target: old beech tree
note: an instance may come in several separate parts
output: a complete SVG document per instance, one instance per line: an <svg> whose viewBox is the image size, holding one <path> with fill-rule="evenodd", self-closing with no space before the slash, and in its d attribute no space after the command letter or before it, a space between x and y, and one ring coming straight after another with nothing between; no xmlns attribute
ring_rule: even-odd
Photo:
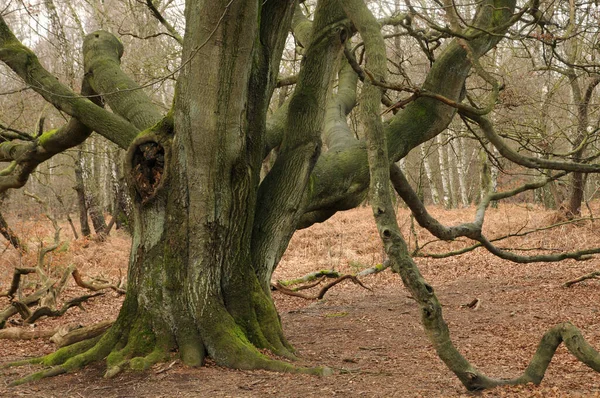
<svg viewBox="0 0 600 398"><path fill-rule="evenodd" d="M186 365L200 366L208 355L221 366L327 374L328 368L304 368L262 355L261 348L285 358L294 359L294 349L287 343L270 292L270 279L295 230L327 219L337 211L353 208L363 202L368 194L390 262L421 307L423 324L437 353L468 389L480 389L506 383L540 382L556 347L563 341L580 360L600 371L600 356L571 324L561 324L547 333L524 376L511 380L489 379L470 365L453 346L434 291L420 276L398 229L389 191L389 179L423 226L445 240L463 236L476 240L495 254L517 261L547 261L580 257L593 251L525 259L495 248L480 232L488 202L535 187L531 184L508 193L489 195L482 203L475 222L446 229L430 217L394 163L418 145L439 135L458 113L478 126L484 136L507 158L526 167L596 173L599 165L569 163L518 154L497 135L487 115L493 106L500 85L480 65L478 59L496 46L512 25L534 20L539 2L533 1L517 6L515 0L482 0L472 20L464 21L448 10L449 27L437 27L449 40L433 62L424 83L387 123L382 124L383 92L392 88L386 84L386 53L381 24L411 26L411 14L378 21L362 0L319 0L312 21L305 17L295 1L230 0L186 1L186 24L181 63L171 110L163 115L131 78L119 68L123 45L117 37L103 30L88 35L83 44L84 73L81 94L74 93L45 70L34 54L17 39L4 19L0 19L0 60L50 103L73 118L64 126L31 139L17 136L0 142L0 161L10 163L0 174L0 191L23 186L36 166L54 155L83 142L94 131L128 150L125 166L135 201L135 224L128 275L127 295L115 325L100 338L75 344L38 361L52 367L17 382L23 382L74 370L91 362L106 359L108 376L127 368L145 369L176 351ZM291 100L268 118L267 110L278 79L279 64L289 31L306 50ZM465 100L464 89L468 74L477 74L490 88L490 104L478 107ZM366 139L358 140L347 125L346 117L355 105L357 81L362 80L360 111ZM268 175L260 180L261 164L271 149L277 147L279 154ZM366 64L359 64L351 51L357 32L364 43Z"/></svg>

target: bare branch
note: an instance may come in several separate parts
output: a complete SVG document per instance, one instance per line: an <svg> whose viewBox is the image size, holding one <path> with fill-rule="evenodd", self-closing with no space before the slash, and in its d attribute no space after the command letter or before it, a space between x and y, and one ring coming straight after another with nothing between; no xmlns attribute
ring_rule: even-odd
<svg viewBox="0 0 600 398"><path fill-rule="evenodd" d="M573 285L586 280L591 279L600 279L600 271L594 271L594 272L587 274L572 280L568 281L563 284L564 287L570 287Z"/></svg>
<svg viewBox="0 0 600 398"><path fill-rule="evenodd" d="M183 45L183 39L182 37L173 26L173 25L168 22L161 13L156 7L153 0L146 0L145 3L148 8L151 12L154 17L166 28L170 36L174 38L181 45Z"/></svg>

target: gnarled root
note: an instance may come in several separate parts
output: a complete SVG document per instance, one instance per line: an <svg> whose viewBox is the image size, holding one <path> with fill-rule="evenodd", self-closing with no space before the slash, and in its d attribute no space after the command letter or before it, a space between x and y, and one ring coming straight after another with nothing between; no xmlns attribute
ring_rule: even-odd
<svg viewBox="0 0 600 398"><path fill-rule="evenodd" d="M163 322L149 316L136 314L140 307L129 306L126 301L119 317L112 327L102 336L87 340L62 348L47 356L11 363L3 366L19 366L29 364L38 364L49 367L10 383L14 386L78 370L91 363L106 359L107 369L104 377L110 378L127 369L143 371L148 369L157 363L170 360L177 350L184 363L190 366L201 366L207 354L219 365L237 369L262 369L280 372L300 373L318 375L328 375L333 372L327 367L310 368L297 366L291 363L271 358L262 353L258 348L267 348L273 352L293 358L293 350L284 339L279 327L268 327L275 324L266 321L266 315L275 313L254 303L255 317L242 326L222 304L216 304L209 310L204 311L197 324L188 318L177 319L178 327L174 331ZM276 317L270 321L279 323Z"/></svg>

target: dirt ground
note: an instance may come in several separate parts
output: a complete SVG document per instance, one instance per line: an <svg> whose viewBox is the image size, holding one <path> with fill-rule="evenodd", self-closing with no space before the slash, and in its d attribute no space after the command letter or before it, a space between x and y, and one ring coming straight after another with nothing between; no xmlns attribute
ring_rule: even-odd
<svg viewBox="0 0 600 398"><path fill-rule="evenodd" d="M322 301L310 301L273 292L289 340L297 350L302 365L326 365L335 370L334 376L324 377L222 369L212 364L196 369L185 367L177 361L158 365L144 373L126 372L112 379L103 379L104 364L100 363L77 372L13 388L6 387L7 383L34 371L35 367L0 369L0 396L69 397L434 397L478 396L487 397L600 397L600 375L580 363L561 345L541 385L499 388L479 394L469 394L436 356L422 329L416 304L408 295L397 275L387 271L361 279L372 292L347 281L331 289ZM464 255L443 259L417 258L421 271L440 297L455 345L480 370L493 377L516 377L526 367L543 333L549 328L563 321L572 321L594 347L600 348L600 280L590 280L565 289L562 285L566 280L600 269L600 261L596 258L582 262L516 264L500 260L479 249ZM381 262L383 254L369 208L362 208L336 215L328 222L297 232L275 276L282 281L321 269L333 269L346 273L353 273ZM128 238L119 232L104 243L71 241L66 226L62 237L69 243L47 259L56 272L73 263L87 276L99 276L115 282L127 270ZM501 242L498 246L522 249L526 246L553 252L600 246L600 235L596 233L598 221L580 221ZM486 218L486 233L491 239L512 231L522 233L554 221L554 213L529 206L507 205L490 211ZM20 258L14 250L0 247L0 290L6 290L15 266L30 266L35 257L35 242L52 234L44 222L11 220L15 230L30 241L30 254ZM75 322L85 325L116 317L122 298L112 291L84 305L86 311L75 308L59 319L40 319L35 326L41 329L51 329L60 324ZM54 351L53 343L39 339L32 341L0 340L0 363L45 354ZM416 234L410 234L410 219L406 210L400 210L398 218L412 248L432 240L429 234L417 228ZM449 211L433 209L433 214L449 225L473 219L474 208ZM467 242L445 243L436 242L425 245L423 252L441 253L467 246ZM68 286L64 299L86 293L73 284ZM461 306L477 298L481 305L475 310ZM7 298L0 298L0 310L8 305ZM590 207L598 215L600 203ZM533 252L520 250L521 255Z"/></svg>

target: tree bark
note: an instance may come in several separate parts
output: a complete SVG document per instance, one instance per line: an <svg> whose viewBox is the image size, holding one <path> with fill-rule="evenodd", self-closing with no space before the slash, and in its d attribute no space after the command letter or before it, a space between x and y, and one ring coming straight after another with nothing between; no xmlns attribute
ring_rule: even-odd
<svg viewBox="0 0 600 398"><path fill-rule="evenodd" d="M89 225L88 216L88 210L86 198L84 180L83 175L83 171L81 163L83 159L82 154L82 150L81 147L78 151L78 157L75 161L74 168L75 181L75 185L73 188L77 194L77 198L79 213L80 227L82 236L87 237L91 236L91 230Z"/></svg>

